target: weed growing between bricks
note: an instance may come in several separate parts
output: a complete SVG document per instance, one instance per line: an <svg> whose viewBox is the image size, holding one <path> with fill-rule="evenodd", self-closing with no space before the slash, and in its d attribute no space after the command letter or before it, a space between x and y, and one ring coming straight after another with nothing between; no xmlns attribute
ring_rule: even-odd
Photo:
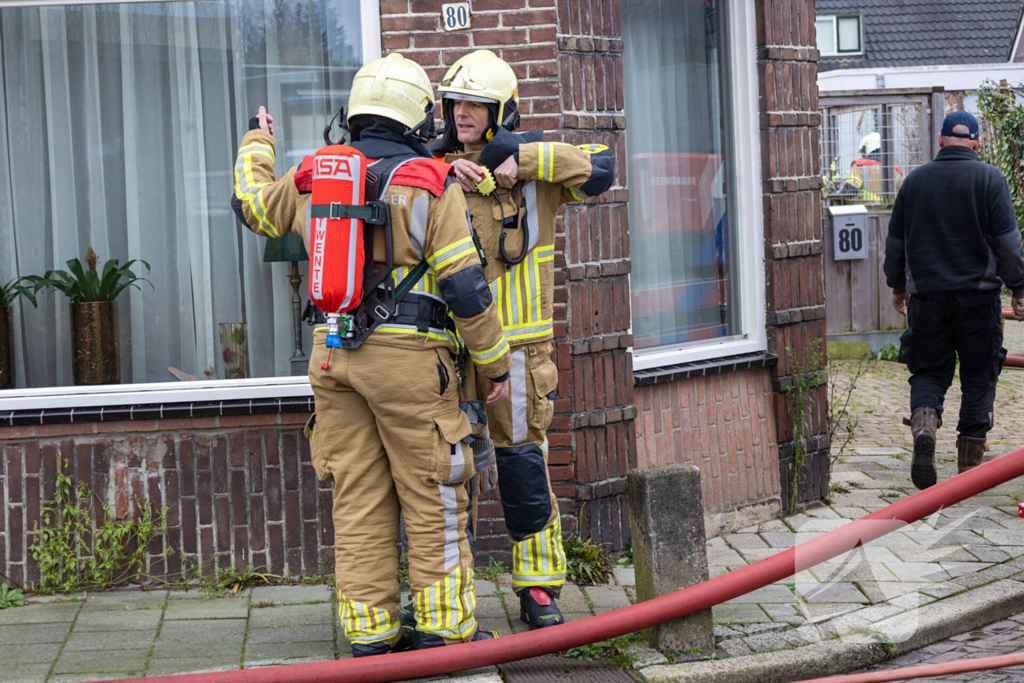
<svg viewBox="0 0 1024 683"><path fill-rule="evenodd" d="M823 372L819 369L823 356L821 349L821 339L817 338L810 344L801 362L792 347L786 346L786 354L793 368L792 383L783 389L790 399L788 407L793 424L793 447L794 456L791 465L791 495L790 510L796 510L807 457L807 439L812 430L808 417L809 409L813 401L812 392L820 386Z"/></svg>
<svg viewBox="0 0 1024 683"><path fill-rule="evenodd" d="M163 536L167 531L166 509L155 512L145 501L136 498L136 518L116 519L113 508L95 497L87 484L79 481L77 487L66 473L67 460L58 457L58 468L53 499L44 504L41 511L42 525L37 522L34 527L35 543L28 548L39 567L40 581L34 588L39 594L66 593L81 589L105 589L141 575L145 569L147 548L152 538Z"/></svg>

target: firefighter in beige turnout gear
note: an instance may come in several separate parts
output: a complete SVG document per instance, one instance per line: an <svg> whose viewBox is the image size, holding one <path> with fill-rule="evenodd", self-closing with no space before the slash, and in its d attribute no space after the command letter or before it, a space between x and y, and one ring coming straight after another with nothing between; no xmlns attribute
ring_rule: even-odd
<svg viewBox="0 0 1024 683"><path fill-rule="evenodd" d="M542 142L542 133L525 136L512 133L519 124L517 79L509 65L488 50L479 50L454 62L439 88L444 126L443 139L432 149L455 167L486 259L485 270L512 354L510 399L488 407L489 427L497 452L498 485L507 528L513 547L512 585L520 600L522 620L537 628L559 624L564 620L554 601L565 581L566 564L556 499L547 472L548 445L546 434L553 412L552 398L559 382L552 356L555 220L564 203L604 193L614 178L614 155L604 146ZM490 193L484 168L491 173L499 188Z"/></svg>
<svg viewBox="0 0 1024 683"><path fill-rule="evenodd" d="M474 616L473 560L466 534L467 494L464 482L474 474L473 455L466 440L472 427L459 405L456 368L451 351L457 341L444 322L450 313L479 373L488 379L489 401L507 396L507 378L511 363L507 342L470 233L464 196L449 167L432 159L423 143L433 135L433 91L424 69L395 53L366 65L355 76L347 109L351 145L371 160L413 155L413 159L398 167L380 198L389 204L394 238L394 281L399 282L425 259L430 268L407 297L424 318L398 315L374 330L359 349L334 348L327 364L326 327L316 328L309 369L316 409L306 428L314 468L321 481L333 481L337 587L343 628L356 656L470 641L493 636L478 629ZM302 235L310 252L311 157L276 180L273 123L262 107L238 151L232 205L250 230L270 238L292 231ZM399 620L398 535L400 512L404 517L415 628L403 628ZM384 233L378 226L373 255L377 267L386 262Z"/></svg>

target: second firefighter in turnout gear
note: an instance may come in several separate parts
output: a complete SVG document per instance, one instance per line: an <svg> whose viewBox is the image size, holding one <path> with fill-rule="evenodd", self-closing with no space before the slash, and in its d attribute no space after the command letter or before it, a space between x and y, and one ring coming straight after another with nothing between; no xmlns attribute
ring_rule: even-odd
<svg viewBox="0 0 1024 683"><path fill-rule="evenodd" d="M447 165L433 160L423 143L433 135L433 91L424 69L395 53L360 68L353 81L346 114L352 147L366 157L369 172L386 167L380 198L389 207L393 239L391 284L396 286L423 262L430 266L389 317L356 348L325 348L326 327L316 327L308 374L315 396L315 413L306 426L313 465L321 481L333 481L337 586L342 626L356 656L464 642L492 636L479 630L474 616L473 560L467 537L467 494L464 482L474 474L469 420L459 407L456 365L451 352L456 335L446 327L450 315L480 374L493 382L489 401L504 398L512 360L470 231L463 193ZM272 238L290 231L302 235L311 255L316 244L311 218L324 209L312 205L313 157L276 179L274 170L276 146L271 119L262 108L253 128L244 136L237 158L233 207L252 232ZM404 628L399 616L400 597L398 535L400 513L405 523L413 617ZM388 260L381 228L366 227L379 233L373 242L373 261L378 268Z"/></svg>
<svg viewBox="0 0 1024 683"><path fill-rule="evenodd" d="M546 435L553 413L552 399L558 384L558 370L551 358L555 222L562 204L603 193L611 186L614 175L614 155L604 146L542 142L542 134L520 135L513 133L519 123L517 78L509 65L488 50L478 50L454 62L439 88L444 126L443 138L434 148L435 154L445 153L466 193L467 205L485 257L485 270L512 354L510 399L488 407L489 429L497 451L498 487L513 551L512 585L521 602L521 618L535 628L563 623L555 601L565 580L566 565L556 497L552 492L547 468L548 444Z"/></svg>

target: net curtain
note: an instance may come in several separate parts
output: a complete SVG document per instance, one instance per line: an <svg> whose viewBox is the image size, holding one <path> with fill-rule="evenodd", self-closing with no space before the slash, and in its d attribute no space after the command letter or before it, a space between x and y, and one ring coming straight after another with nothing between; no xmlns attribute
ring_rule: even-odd
<svg viewBox="0 0 1024 683"><path fill-rule="evenodd" d="M345 99L351 77L361 60L358 1L234 0L2 9L0 17L0 279L57 269L92 246L101 259L144 259L152 265L151 286L123 292L118 299L123 382L169 381L168 365L199 376L210 365L223 377L218 322L247 322L251 377L287 375L293 343L288 264L262 262L265 241L241 227L230 208L235 150L257 106L265 103L278 121L277 175L317 148L322 124ZM72 385L69 306L62 294L44 295L37 310L25 302L15 305L15 344L18 388Z"/></svg>

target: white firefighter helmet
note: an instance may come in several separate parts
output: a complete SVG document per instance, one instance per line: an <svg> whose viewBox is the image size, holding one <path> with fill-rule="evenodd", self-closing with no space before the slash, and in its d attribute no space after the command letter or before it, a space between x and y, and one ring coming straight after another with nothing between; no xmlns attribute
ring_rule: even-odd
<svg viewBox="0 0 1024 683"><path fill-rule="evenodd" d="M383 58L373 60L359 69L352 82L346 115L348 119L361 115L375 115L398 121L415 132L425 125L432 133L433 125L434 94L429 78L421 66L397 53L392 53Z"/></svg>

